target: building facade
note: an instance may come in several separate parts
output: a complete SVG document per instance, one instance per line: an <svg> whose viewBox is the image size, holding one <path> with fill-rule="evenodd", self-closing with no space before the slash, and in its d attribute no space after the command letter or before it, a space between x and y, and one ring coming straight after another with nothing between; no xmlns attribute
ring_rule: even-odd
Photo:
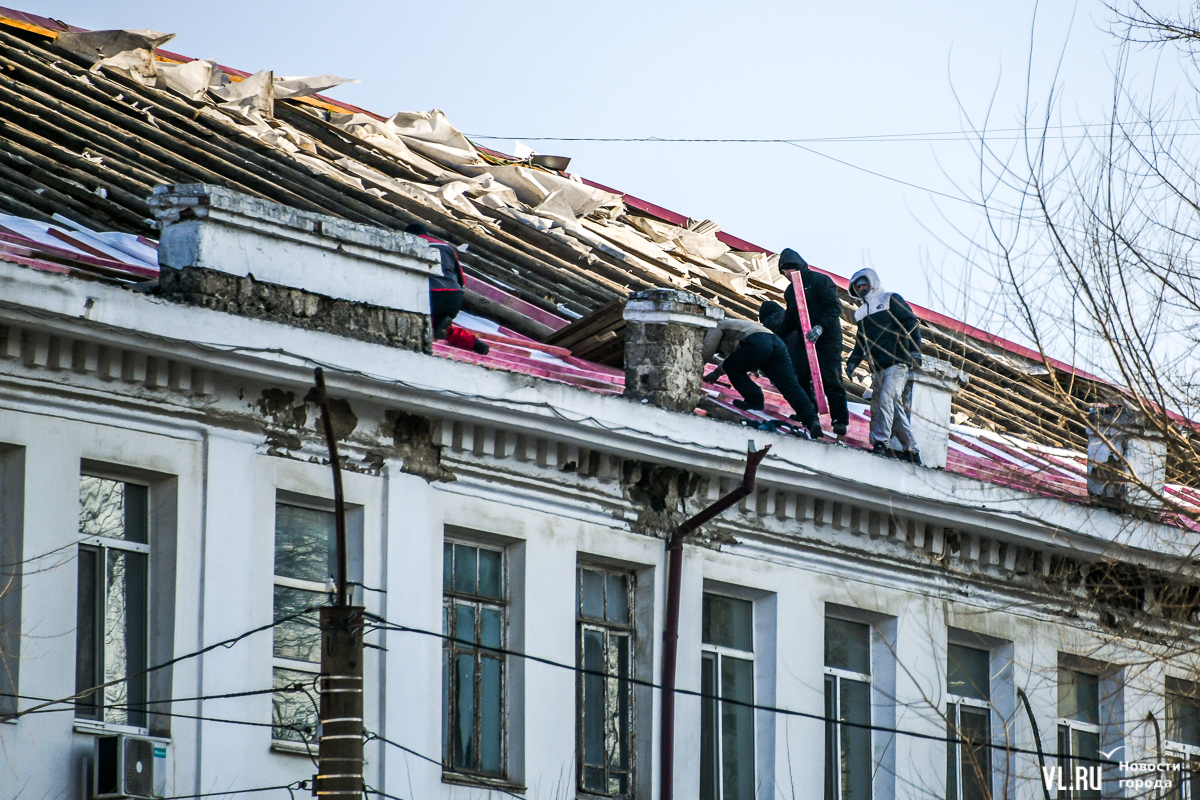
<svg viewBox="0 0 1200 800"><path fill-rule="evenodd" d="M740 482L748 446L770 446L754 493L684 545L674 762L678 798L1029 798L1104 797L1142 796L1115 762L1191 756L1200 745L1190 611L1178 614L1148 587L1188 581L1180 566L1194 534L997 480L881 459L863 451L661 409L632 397L431 355L422 318L433 254L412 237L298 212L207 187L180 187L159 193L161 290L149 293L0 258L0 515L5 723L0 724L0 798L84 798L98 734L126 733L153 741L158 796L212 796L257 789L279 798L311 776L318 641L308 608L326 601L331 574L332 478L315 405L305 400L317 365L327 373L349 507L350 582L371 617L364 668L368 783L372 790L401 797L658 797L661 761L659 712L666 559L664 537ZM360 315L322 317L330 302L350 304Z"/></svg>

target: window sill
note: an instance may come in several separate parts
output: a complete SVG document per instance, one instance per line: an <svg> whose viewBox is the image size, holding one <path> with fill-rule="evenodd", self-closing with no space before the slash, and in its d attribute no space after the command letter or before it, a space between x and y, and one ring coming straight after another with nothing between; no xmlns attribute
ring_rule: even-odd
<svg viewBox="0 0 1200 800"><path fill-rule="evenodd" d="M162 743L168 743L172 740L168 737L152 736L146 728L82 719L75 719L73 726L75 732L90 735L113 735L120 734L142 738Z"/></svg>
<svg viewBox="0 0 1200 800"><path fill-rule="evenodd" d="M292 755L298 755L306 757L315 757L316 751L315 745L307 746L303 743L287 740L272 740L270 748L272 751Z"/></svg>
<svg viewBox="0 0 1200 800"><path fill-rule="evenodd" d="M524 785L511 782L501 778L489 778L466 773L457 773L443 769L442 778L443 783L447 783L480 788L489 788L518 793L524 793L528 790Z"/></svg>

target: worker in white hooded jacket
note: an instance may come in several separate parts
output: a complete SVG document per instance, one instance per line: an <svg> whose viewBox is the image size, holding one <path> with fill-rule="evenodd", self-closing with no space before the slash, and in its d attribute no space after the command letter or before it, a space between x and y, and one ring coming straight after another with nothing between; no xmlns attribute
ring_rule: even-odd
<svg viewBox="0 0 1200 800"><path fill-rule="evenodd" d="M845 373L849 378L861 362L866 360L872 375L871 424L870 438L873 452L920 464L920 455L913 436L909 416L905 404L905 391L911 369L921 365L921 337L919 323L911 308L899 294L884 291L877 274L871 268L855 272L850 281L850 292L863 304L854 312L858 328L855 346L846 362ZM904 449L897 453L888 446L894 436Z"/></svg>

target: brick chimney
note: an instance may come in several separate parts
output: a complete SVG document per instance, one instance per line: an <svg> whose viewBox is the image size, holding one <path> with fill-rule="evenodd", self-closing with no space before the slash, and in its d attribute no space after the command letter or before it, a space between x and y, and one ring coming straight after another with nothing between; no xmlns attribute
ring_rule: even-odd
<svg viewBox="0 0 1200 800"><path fill-rule="evenodd" d="M912 370L911 427L925 467L944 468L947 462L949 436L950 432L952 398L968 383L968 376L961 370L944 361L924 356L921 368Z"/></svg>
<svg viewBox="0 0 1200 800"><path fill-rule="evenodd" d="M1101 501L1116 502L1153 510L1162 508L1162 502L1154 495L1161 495L1165 486L1167 446L1163 434L1148 425L1144 415L1140 410L1120 405L1095 405L1088 411L1088 493Z"/></svg>
<svg viewBox="0 0 1200 800"><path fill-rule="evenodd" d="M650 289L632 293L628 299L623 313L626 324L624 357L625 365L625 397L649 403L673 411L692 412L700 400L702 370L701 347L705 333L725 316L721 309L710 305L697 295L685 291L666 289Z"/></svg>

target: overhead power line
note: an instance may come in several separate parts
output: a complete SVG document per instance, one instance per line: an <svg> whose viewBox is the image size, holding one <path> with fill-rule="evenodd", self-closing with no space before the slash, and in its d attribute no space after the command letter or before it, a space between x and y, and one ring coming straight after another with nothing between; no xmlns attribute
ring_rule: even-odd
<svg viewBox="0 0 1200 800"><path fill-rule="evenodd" d="M655 682L587 668L506 648L491 646L433 631L389 622L385 619L368 613L367 618L376 620L375 627L386 630L415 633L503 655L512 656L576 673L620 680L631 684L661 691L663 686ZM867 730L900 735L923 740L955 744L979 745L961 737L937 735L885 726L829 718L824 715L716 696L699 691L672 687L674 693L706 700L713 700L755 710ZM1043 752L999 743L986 743L989 749L1011 753L1037 756L1048 759L1058 759L1060 754ZM1112 766L1119 765L1118 761L1075 755L1070 755L1071 759ZM377 738L428 760L432 759L374 734L368 734L373 738Z"/></svg>
<svg viewBox="0 0 1200 800"><path fill-rule="evenodd" d="M867 143L949 141L1008 140L1020 140L1029 136L1040 139L1044 133L1050 131L1080 130L1084 132L1049 138L1086 138L1090 129L1107 129L1110 123L1083 123L1032 128L1019 127L990 129L982 131L933 131L891 134L874 134L845 136L772 138L754 137L729 138L709 137L571 137L549 136L506 136L475 134L466 134L469 138L493 140L547 141L612 143L712 143L773 144ZM1200 121L1196 118L1179 118L1181 119L1157 121L1158 126ZM994 136L994 134L1015 134L1020 136Z"/></svg>

